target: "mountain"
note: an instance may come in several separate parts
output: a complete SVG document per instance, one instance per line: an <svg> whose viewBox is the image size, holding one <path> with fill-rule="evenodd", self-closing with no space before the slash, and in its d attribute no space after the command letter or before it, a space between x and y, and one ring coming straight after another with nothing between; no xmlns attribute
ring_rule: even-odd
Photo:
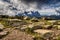
<svg viewBox="0 0 60 40"><path fill-rule="evenodd" d="M52 18L54 17L57 18L57 17L60 17L60 15L58 15L60 13L60 11L57 11L49 6L46 7L46 5L45 6L42 6L42 9L38 9L38 8L36 8L36 4L35 3L29 4L29 5L26 4L22 2L21 0L0 0L0 15L9 15L9 16L15 16L15 15L18 15L18 16L29 16L29 17L37 17L37 18L42 16L47 16ZM53 14L54 16L52 16ZM45 9L44 9L45 8ZM59 8L58 8L59 9ZM51 16L52 16L52 17Z"/></svg>
<svg viewBox="0 0 60 40"><path fill-rule="evenodd" d="M18 13L17 16L23 16L34 17L38 18L45 17L46 19L50 19L48 18L52 19L56 19L56 20L60 19L60 15L42 15L37 11L30 11L26 12L26 11L23 13Z"/></svg>
<svg viewBox="0 0 60 40"><path fill-rule="evenodd" d="M40 13L37 11L33 12L35 11L26 12L26 11L23 13L16 14L19 16L25 16L34 17L38 18L41 17Z"/></svg>

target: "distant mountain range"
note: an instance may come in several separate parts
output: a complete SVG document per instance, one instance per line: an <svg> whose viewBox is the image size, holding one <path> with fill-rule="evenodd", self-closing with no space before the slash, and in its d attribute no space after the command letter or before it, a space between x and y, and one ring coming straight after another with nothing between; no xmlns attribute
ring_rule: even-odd
<svg viewBox="0 0 60 40"><path fill-rule="evenodd" d="M21 0L0 0L0 15L9 15L9 16L14 16L17 15L17 16L29 16L29 17L36 17L36 18L42 17L43 15L44 17L56 18L56 19L60 19L60 15L58 15L60 13L60 11L55 10L55 8L53 9L50 6L49 7L45 5L45 6L42 6L42 9L37 9L35 6L37 5L34 5L34 4L26 5L26 4L24 4L23 2L21 2ZM57 5L54 5L54 6L57 6ZM46 7L47 9L44 9ZM60 8L60 7L58 8L60 10L59 8ZM60 4L58 6L60 5ZM56 7L57 8L57 7ZM50 9L51 8L51 9ZM37 10L37 11L36 11Z"/></svg>
<svg viewBox="0 0 60 40"><path fill-rule="evenodd" d="M17 16L23 16L34 17L39 18L44 17L54 19L60 19L60 15L42 15L37 11L33 12L35 11L27 12L26 11L23 13L18 13Z"/></svg>

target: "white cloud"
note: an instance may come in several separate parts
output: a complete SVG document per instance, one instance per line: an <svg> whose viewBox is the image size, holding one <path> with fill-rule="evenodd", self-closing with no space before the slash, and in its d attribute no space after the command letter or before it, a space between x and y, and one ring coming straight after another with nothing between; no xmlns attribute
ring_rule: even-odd
<svg viewBox="0 0 60 40"><path fill-rule="evenodd" d="M55 9L42 9L44 10L40 10L40 12L55 12Z"/></svg>
<svg viewBox="0 0 60 40"><path fill-rule="evenodd" d="M44 5L44 6L43 5L41 9L37 9L37 4L36 3L30 3L29 5L24 4L23 2L21 2L21 0L10 0L11 4L3 1L4 1L0 0L0 9L4 9L2 11L4 14L8 14L8 15L15 15L16 13L19 13L19 12L24 12L24 11L39 11L41 14L49 14L50 15L50 14L57 14L57 12L54 10L57 9L58 10L60 7L59 8L52 7L51 5ZM9 8L9 5L12 5L12 8L15 7L17 10L14 11L14 10L12 10ZM56 4L57 5L57 4ZM0 11L1 11L1 10Z"/></svg>

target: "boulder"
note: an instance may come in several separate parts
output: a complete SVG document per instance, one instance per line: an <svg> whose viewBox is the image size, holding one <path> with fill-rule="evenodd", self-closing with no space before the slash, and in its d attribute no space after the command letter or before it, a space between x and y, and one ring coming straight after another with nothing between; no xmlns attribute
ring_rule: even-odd
<svg viewBox="0 0 60 40"><path fill-rule="evenodd" d="M39 20L38 19L34 17L34 18L31 19L32 22L39 22Z"/></svg>
<svg viewBox="0 0 60 40"><path fill-rule="evenodd" d="M27 24L27 25L29 28L33 28L34 26L34 24L30 23L31 24Z"/></svg>
<svg viewBox="0 0 60 40"><path fill-rule="evenodd" d="M60 25L57 25L57 26L60 31Z"/></svg>
<svg viewBox="0 0 60 40"><path fill-rule="evenodd" d="M54 25L53 27L56 29L60 30L60 25Z"/></svg>
<svg viewBox="0 0 60 40"><path fill-rule="evenodd" d="M47 22L53 23L57 22L55 21L57 20L51 20Z"/></svg>
<svg viewBox="0 0 60 40"><path fill-rule="evenodd" d="M52 27L52 25L44 25L43 28L46 29L51 29Z"/></svg>
<svg viewBox="0 0 60 40"><path fill-rule="evenodd" d="M31 18L27 16L26 16L22 19L26 20L30 20Z"/></svg>
<svg viewBox="0 0 60 40"><path fill-rule="evenodd" d="M55 29L58 29L58 26L57 25L53 25L54 30Z"/></svg>
<svg viewBox="0 0 60 40"><path fill-rule="evenodd" d="M39 22L40 25L45 25L45 22L41 22L43 21Z"/></svg>
<svg viewBox="0 0 60 40"><path fill-rule="evenodd" d="M34 24L30 23L26 24L28 25L23 25L22 24L21 29L32 28L34 27Z"/></svg>
<svg viewBox="0 0 60 40"><path fill-rule="evenodd" d="M42 29L42 26L38 25L33 27L34 30L38 29Z"/></svg>
<svg viewBox="0 0 60 40"><path fill-rule="evenodd" d="M54 35L53 32L48 32L47 34L46 32L43 36L44 39L47 40L53 40Z"/></svg>
<svg viewBox="0 0 60 40"><path fill-rule="evenodd" d="M6 35L8 32L6 31L2 31L1 33L0 31L0 36Z"/></svg>
<svg viewBox="0 0 60 40"><path fill-rule="evenodd" d="M5 27L0 23L0 31L2 31Z"/></svg>
<svg viewBox="0 0 60 40"><path fill-rule="evenodd" d="M49 32L50 33L51 32L55 32L51 30L39 29L38 29L33 31L41 34L42 34L42 35Z"/></svg>
<svg viewBox="0 0 60 40"><path fill-rule="evenodd" d="M58 25L60 25L60 22L58 22Z"/></svg>
<svg viewBox="0 0 60 40"><path fill-rule="evenodd" d="M0 38L2 38L8 34L8 31L4 31L0 32Z"/></svg>
<svg viewBox="0 0 60 40"><path fill-rule="evenodd" d="M26 25L22 25L22 27L20 27L20 30L23 31L29 26Z"/></svg>

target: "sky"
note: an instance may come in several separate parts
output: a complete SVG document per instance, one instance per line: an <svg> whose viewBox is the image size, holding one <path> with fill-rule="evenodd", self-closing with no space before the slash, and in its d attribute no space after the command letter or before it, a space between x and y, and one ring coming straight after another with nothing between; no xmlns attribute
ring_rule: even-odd
<svg viewBox="0 0 60 40"><path fill-rule="evenodd" d="M56 10L60 11L60 0L0 0L0 14L15 15L17 13L23 13L25 11L38 11L42 14L40 15L59 15L57 11Z"/></svg>

